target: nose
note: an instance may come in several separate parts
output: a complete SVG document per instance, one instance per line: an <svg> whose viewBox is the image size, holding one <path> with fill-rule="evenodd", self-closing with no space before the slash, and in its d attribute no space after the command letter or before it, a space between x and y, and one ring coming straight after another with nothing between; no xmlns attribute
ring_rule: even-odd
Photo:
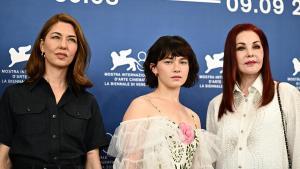
<svg viewBox="0 0 300 169"><path fill-rule="evenodd" d="M65 49L67 48L67 39L63 38L62 39L60 43L60 48Z"/></svg>
<svg viewBox="0 0 300 169"><path fill-rule="evenodd" d="M180 64L178 62L174 62L173 70L175 73L179 73L181 71Z"/></svg>
<svg viewBox="0 0 300 169"><path fill-rule="evenodd" d="M247 57L251 57L249 58L254 57L254 54L252 50L250 49L248 49L248 53Z"/></svg>
<svg viewBox="0 0 300 169"><path fill-rule="evenodd" d="M253 54L248 54L248 56L247 57L251 58L256 56Z"/></svg>

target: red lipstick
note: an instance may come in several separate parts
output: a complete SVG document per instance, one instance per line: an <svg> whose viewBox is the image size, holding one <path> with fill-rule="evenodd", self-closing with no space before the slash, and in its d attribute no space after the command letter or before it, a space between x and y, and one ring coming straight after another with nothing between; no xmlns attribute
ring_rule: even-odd
<svg viewBox="0 0 300 169"><path fill-rule="evenodd" d="M250 65L248 64L256 64L258 62L254 61L248 61L244 64Z"/></svg>

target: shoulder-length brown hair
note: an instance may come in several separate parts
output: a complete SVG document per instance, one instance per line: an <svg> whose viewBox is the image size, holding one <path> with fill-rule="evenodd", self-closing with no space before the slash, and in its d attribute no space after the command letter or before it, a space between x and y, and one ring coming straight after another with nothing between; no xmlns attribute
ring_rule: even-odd
<svg viewBox="0 0 300 169"><path fill-rule="evenodd" d="M233 112L233 91L235 83L240 81L237 64L236 53L236 38L239 33L245 31L252 31L258 35L261 41L263 47L264 55L263 60L263 64L260 72L262 76L263 83L263 87L262 98L260 102L260 107L266 105L271 102L274 96L274 84L271 72L269 56L269 48L267 39L264 33L261 29L254 25L249 23L239 24L233 27L229 32L226 39L224 50L224 54L223 77L223 95L218 114L218 119L221 119L224 114L226 114L226 111Z"/></svg>
<svg viewBox="0 0 300 169"><path fill-rule="evenodd" d="M71 64L69 65L67 73L67 80L74 88L79 90L85 88L93 86L92 82L88 79L85 73L85 69L86 69L89 63L90 59L90 49L88 44L83 33L83 31L80 25L76 20L76 19L69 15L64 13L60 13L55 15L48 19L42 28L35 41L33 47L31 54L26 66L27 75L30 77L25 81L31 83L38 81L45 73L45 62L44 57L41 56L42 51L41 53L40 44L43 39L44 41L47 34L54 25L59 22L64 22L72 25L75 31L77 38L78 47L74 58Z"/></svg>

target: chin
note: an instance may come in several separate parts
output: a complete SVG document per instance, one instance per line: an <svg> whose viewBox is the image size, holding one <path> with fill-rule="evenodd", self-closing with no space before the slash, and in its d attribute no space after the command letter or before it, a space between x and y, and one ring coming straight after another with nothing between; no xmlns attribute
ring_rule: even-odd
<svg viewBox="0 0 300 169"><path fill-rule="evenodd" d="M69 66L69 64L58 64L54 66L61 69L63 69L70 67Z"/></svg>
<svg viewBox="0 0 300 169"><path fill-rule="evenodd" d="M66 62L59 62L55 64L59 67L67 67L72 63Z"/></svg>
<svg viewBox="0 0 300 169"><path fill-rule="evenodd" d="M256 68L254 69L245 69L242 71L240 71L244 74L250 74L248 75L253 74L251 75L255 74L259 74L261 70L261 69Z"/></svg>
<svg viewBox="0 0 300 169"><path fill-rule="evenodd" d="M169 88L178 89L176 88L180 88L184 85L181 83L179 84L175 84L169 85Z"/></svg>
<svg viewBox="0 0 300 169"><path fill-rule="evenodd" d="M243 75L252 76L259 76L260 72L247 72L243 73Z"/></svg>

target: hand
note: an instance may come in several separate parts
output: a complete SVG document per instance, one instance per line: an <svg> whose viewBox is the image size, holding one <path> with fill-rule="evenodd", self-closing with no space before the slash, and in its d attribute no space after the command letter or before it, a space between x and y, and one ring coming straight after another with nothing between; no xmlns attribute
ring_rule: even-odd
<svg viewBox="0 0 300 169"><path fill-rule="evenodd" d="M90 151L87 153L87 158L86 158L87 160L85 165L85 169L102 169L99 155L99 149L95 149Z"/></svg>
<svg viewBox="0 0 300 169"><path fill-rule="evenodd" d="M8 156L9 150L10 148L7 146L3 144L0 144L0 169L11 169L11 162L9 158L9 154Z"/></svg>

